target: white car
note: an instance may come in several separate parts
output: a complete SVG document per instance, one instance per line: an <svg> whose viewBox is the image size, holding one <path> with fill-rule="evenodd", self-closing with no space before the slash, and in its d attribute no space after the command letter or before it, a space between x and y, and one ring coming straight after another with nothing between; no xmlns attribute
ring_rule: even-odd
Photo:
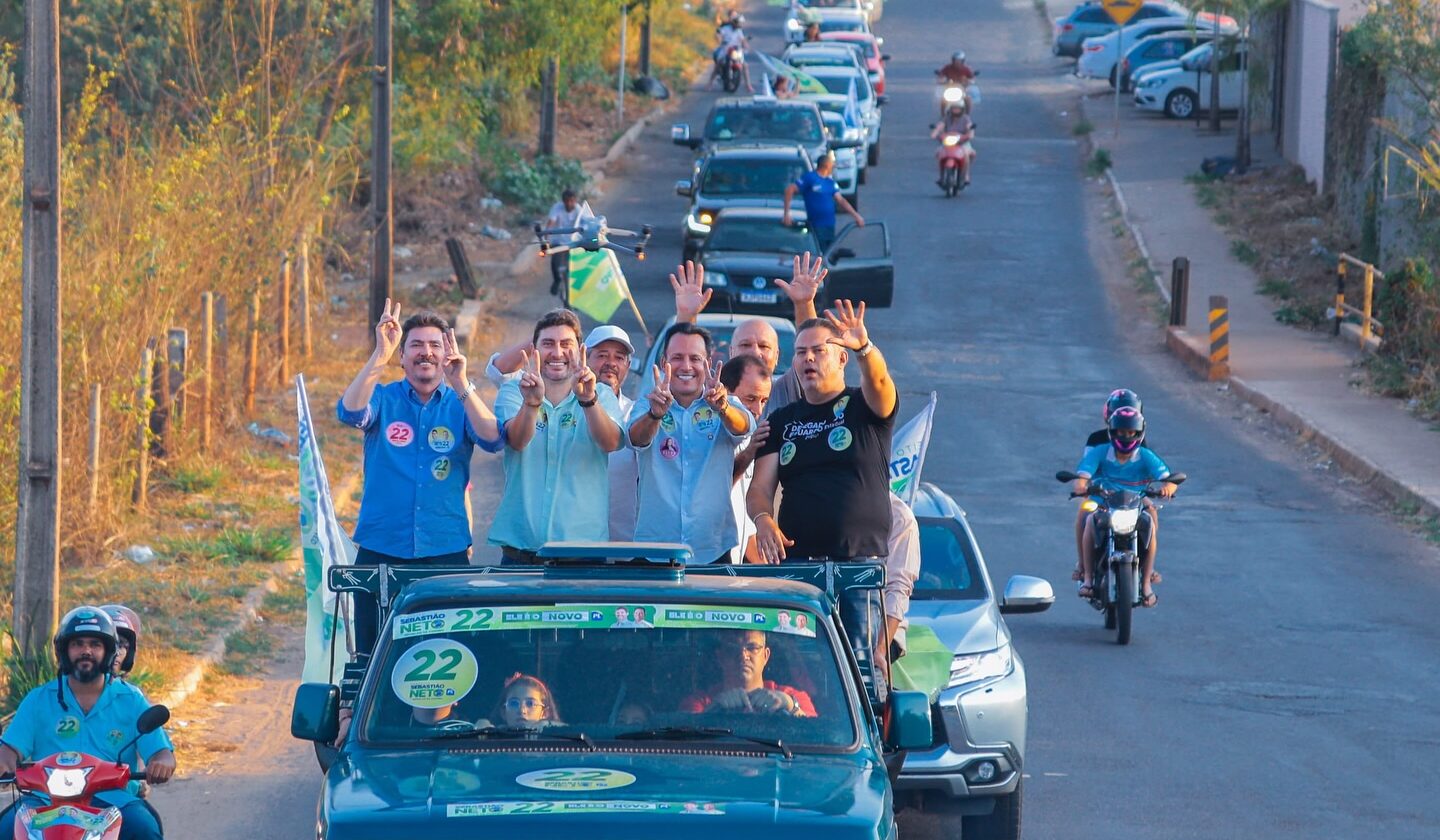
<svg viewBox="0 0 1440 840"><path fill-rule="evenodd" d="M832 149L836 162L833 177L843 195L852 206L858 208L859 166L864 146L842 146ZM822 109L822 116L827 130L832 137L844 141L859 141L860 129L846 129L842 113Z"/></svg>
<svg viewBox="0 0 1440 840"><path fill-rule="evenodd" d="M1087 38L1082 42L1081 53L1076 62L1075 75L1083 78L1106 79L1114 86L1116 64L1121 56L1119 49L1120 30L1103 35ZM1127 25L1123 31L1126 51L1142 38L1163 32L1187 30L1193 28L1206 32L1213 32L1214 16L1207 13L1201 13L1193 23L1186 17L1150 18ZM1234 25L1221 23L1221 34L1234 34L1238 31Z"/></svg>
<svg viewBox="0 0 1440 840"><path fill-rule="evenodd" d="M805 72L823 84L831 95L847 96L851 81L855 84L857 101L866 135L867 165L878 165L882 114L879 106L885 102L885 96L875 94L867 73L863 70L846 66L811 66L806 68Z"/></svg>
<svg viewBox="0 0 1440 840"><path fill-rule="evenodd" d="M1212 44L1205 44L1181 56L1177 66L1163 66L1153 71L1146 67L1134 80L1134 104L1141 109L1161 112L1171 118L1186 119L1209 107L1211 86L1210 62ZM1246 53L1243 46L1238 50L1223 47L1219 64L1219 105L1221 110L1238 110L1245 73L1244 66Z"/></svg>
<svg viewBox="0 0 1440 840"><path fill-rule="evenodd" d="M787 43L801 43L804 39L804 31L809 22L822 22L822 31L828 31L823 22L827 18L847 20L858 19L867 27L863 31L867 31L870 20L879 20L879 14L874 13L871 2L867 0L806 0L802 2L797 1L790 4L784 27L784 32Z"/></svg>

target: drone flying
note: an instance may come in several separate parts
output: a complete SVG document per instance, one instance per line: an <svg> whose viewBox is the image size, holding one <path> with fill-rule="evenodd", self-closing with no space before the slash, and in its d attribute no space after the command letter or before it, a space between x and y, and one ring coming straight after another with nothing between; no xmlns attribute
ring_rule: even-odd
<svg viewBox="0 0 1440 840"><path fill-rule="evenodd" d="M592 253L603 248L632 253L640 260L645 260L645 249L652 234L652 225L642 225L640 232L609 227L605 216L593 216L582 219L577 227L546 229L538 221L533 228L538 242L541 259L551 254L563 253L578 248ZM551 245L548 237L580 235L575 241L563 244ZM636 239L632 247L611 241L611 236L630 237Z"/></svg>

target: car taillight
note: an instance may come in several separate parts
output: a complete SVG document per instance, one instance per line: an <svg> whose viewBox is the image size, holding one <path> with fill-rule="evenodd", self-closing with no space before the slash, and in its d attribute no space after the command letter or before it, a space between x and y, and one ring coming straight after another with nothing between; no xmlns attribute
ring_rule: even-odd
<svg viewBox="0 0 1440 840"><path fill-rule="evenodd" d="M1068 32L1073 31L1074 27L1073 24L1066 23L1061 26L1061 32Z"/></svg>
<svg viewBox="0 0 1440 840"><path fill-rule="evenodd" d="M1097 44L1087 44L1084 48L1086 52L1095 52L1100 51L1104 49L1103 45Z"/></svg>

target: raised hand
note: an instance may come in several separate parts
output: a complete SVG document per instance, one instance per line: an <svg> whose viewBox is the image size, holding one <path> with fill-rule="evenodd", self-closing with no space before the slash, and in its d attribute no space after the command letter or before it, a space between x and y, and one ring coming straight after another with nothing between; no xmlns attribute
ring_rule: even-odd
<svg viewBox="0 0 1440 840"><path fill-rule="evenodd" d="M709 303L714 290L704 288L704 268L690 261L677 266L676 272L668 276L675 296L675 306L678 322L693 320Z"/></svg>
<svg viewBox="0 0 1440 840"><path fill-rule="evenodd" d="M453 327L443 337L443 344L444 360L442 369L448 383L455 391L464 391L468 386L467 359L460 351Z"/></svg>
<svg viewBox="0 0 1440 840"><path fill-rule="evenodd" d="M526 404L532 407L538 407L544 402L544 386L541 374L541 364L539 352L522 351L523 360L519 387Z"/></svg>
<svg viewBox="0 0 1440 840"><path fill-rule="evenodd" d="M776 279L775 284L781 288L792 302L803 303L814 300L829 270L824 267L823 257L818 256L812 257L808 251L803 254L794 256L792 280L788 281Z"/></svg>
<svg viewBox="0 0 1440 840"><path fill-rule="evenodd" d="M596 393L597 378L593 370L589 368L580 350L576 348L573 352L570 360L572 369L577 371L574 387L574 392L578 400L585 403L593 402L596 398Z"/></svg>
<svg viewBox="0 0 1440 840"><path fill-rule="evenodd" d="M826 309L824 316L840 333L840 337L832 337L826 342L854 351L859 350L869 343L868 332L864 323L866 304L862 301L857 309L850 300L840 300L835 302L835 309Z"/></svg>
<svg viewBox="0 0 1440 840"><path fill-rule="evenodd" d="M706 402L715 409L723 413L727 408L729 394L728 390L720 380L720 371L722 366L719 361L714 361L707 372L704 395Z"/></svg>
<svg viewBox="0 0 1440 840"><path fill-rule="evenodd" d="M392 303L391 299L387 298L385 302L383 314L375 328L376 342L376 351L387 359L394 354L400 345L402 334L402 326L399 319L400 305L397 301Z"/></svg>
<svg viewBox="0 0 1440 840"><path fill-rule="evenodd" d="M649 412L653 417L662 417L667 414L673 402L673 397L670 391L670 381L672 373L671 365L667 362L663 369L657 366L653 366L654 387L647 396L650 405Z"/></svg>

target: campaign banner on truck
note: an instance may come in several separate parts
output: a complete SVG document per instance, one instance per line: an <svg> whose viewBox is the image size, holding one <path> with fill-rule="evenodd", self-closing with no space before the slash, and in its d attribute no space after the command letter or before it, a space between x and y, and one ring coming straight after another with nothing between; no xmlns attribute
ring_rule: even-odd
<svg viewBox="0 0 1440 840"><path fill-rule="evenodd" d="M331 566L353 564L356 552L354 544L340 526L316 435L303 375L296 376L299 473L300 525L306 598L306 616L304 681L339 684L353 642L349 632L348 610L343 607L337 621L333 615L338 596L326 584ZM343 646L331 654L332 642Z"/></svg>

